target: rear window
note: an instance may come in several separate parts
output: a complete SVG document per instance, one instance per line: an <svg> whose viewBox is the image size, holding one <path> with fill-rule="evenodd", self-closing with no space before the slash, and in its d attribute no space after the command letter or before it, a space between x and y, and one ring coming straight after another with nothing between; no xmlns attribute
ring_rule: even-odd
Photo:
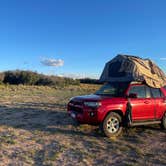
<svg viewBox="0 0 166 166"><path fill-rule="evenodd" d="M151 88L151 92L153 97L156 98L160 98L164 96L160 89L156 88Z"/></svg>

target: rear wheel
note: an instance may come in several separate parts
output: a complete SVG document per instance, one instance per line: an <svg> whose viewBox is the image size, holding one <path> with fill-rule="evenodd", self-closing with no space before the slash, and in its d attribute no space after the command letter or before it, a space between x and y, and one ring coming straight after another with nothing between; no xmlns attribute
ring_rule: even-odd
<svg viewBox="0 0 166 166"><path fill-rule="evenodd" d="M161 127L164 129L166 129L166 113L165 113L162 119L161 123Z"/></svg>
<svg viewBox="0 0 166 166"><path fill-rule="evenodd" d="M114 112L112 112L108 114L104 120L102 124L102 128L104 133L107 137L112 137L120 135L120 134L122 131L122 117L118 114Z"/></svg>

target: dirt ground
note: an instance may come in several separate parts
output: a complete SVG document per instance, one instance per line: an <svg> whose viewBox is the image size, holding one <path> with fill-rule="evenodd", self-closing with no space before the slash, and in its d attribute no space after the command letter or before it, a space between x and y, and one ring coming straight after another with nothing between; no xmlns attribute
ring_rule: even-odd
<svg viewBox="0 0 166 166"><path fill-rule="evenodd" d="M109 165L124 166L135 166L139 165L156 166L166 166L166 131L160 129L159 125L137 127L124 130L122 135L118 138L111 139L104 137L97 127L86 125L82 125L78 126L66 113L66 105L70 97L82 94L93 93L99 86L80 85L79 87L75 86L59 89L46 87L16 86L0 86L1 103L0 108L0 165L5 166L27 166L31 165L38 166L58 166L62 165L69 166L81 166L100 165L105 166Z"/></svg>

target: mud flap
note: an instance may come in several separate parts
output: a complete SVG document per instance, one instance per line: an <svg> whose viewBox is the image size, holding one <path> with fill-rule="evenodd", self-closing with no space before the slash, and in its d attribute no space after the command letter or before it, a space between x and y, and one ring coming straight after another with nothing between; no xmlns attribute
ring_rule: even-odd
<svg viewBox="0 0 166 166"><path fill-rule="evenodd" d="M131 126L132 122L132 108L129 98L126 106L125 121L124 119L125 125L127 127Z"/></svg>

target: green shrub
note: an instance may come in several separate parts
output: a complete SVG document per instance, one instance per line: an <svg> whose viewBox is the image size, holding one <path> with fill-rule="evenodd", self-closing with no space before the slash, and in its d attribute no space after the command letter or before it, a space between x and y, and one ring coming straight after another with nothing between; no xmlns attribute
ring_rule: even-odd
<svg viewBox="0 0 166 166"><path fill-rule="evenodd" d="M3 84L4 77L4 73L0 73L0 84Z"/></svg>
<svg viewBox="0 0 166 166"><path fill-rule="evenodd" d="M52 86L58 86L63 87L69 85L78 85L80 84L79 80L75 80L71 78L67 78L54 76L49 76L42 74L38 74L37 72L29 71L24 71L17 70L13 71L7 71L3 73L2 74L2 78L0 74L0 81L2 80L3 83L8 84L12 84L19 85L17 84L30 85L35 85Z"/></svg>

